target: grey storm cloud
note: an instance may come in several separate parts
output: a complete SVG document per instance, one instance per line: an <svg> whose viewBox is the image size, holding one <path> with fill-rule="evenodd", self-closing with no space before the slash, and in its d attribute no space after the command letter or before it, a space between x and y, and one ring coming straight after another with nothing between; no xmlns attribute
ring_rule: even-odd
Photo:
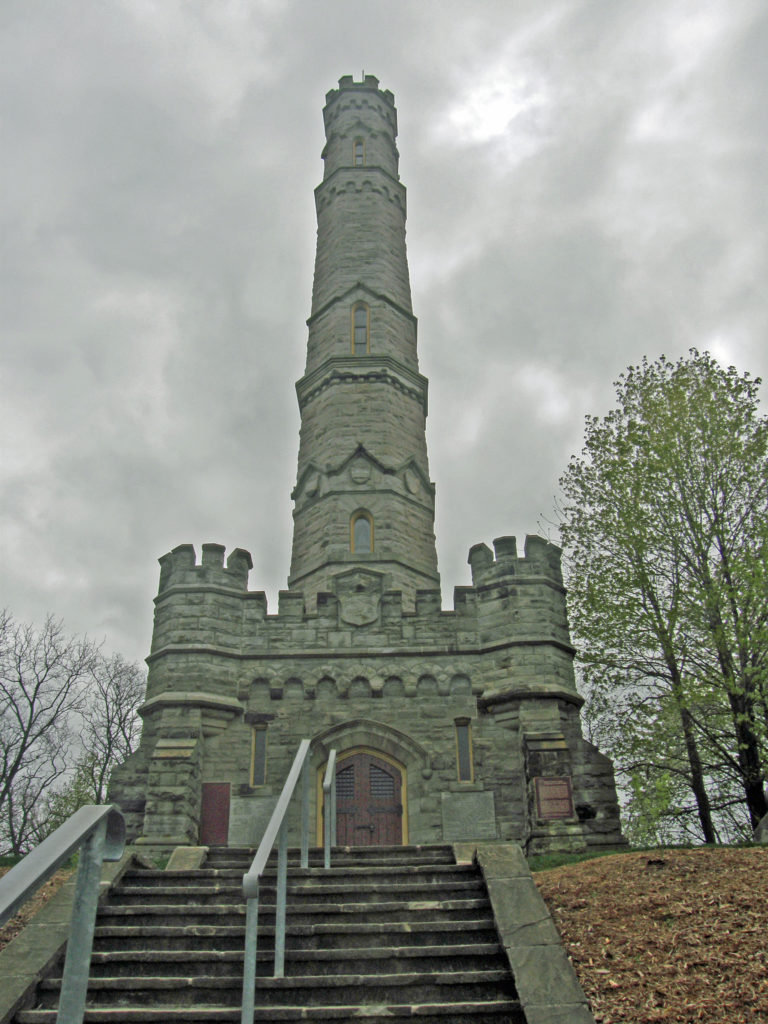
<svg viewBox="0 0 768 1024"><path fill-rule="evenodd" d="M766 374L768 79L768 13L758 0L618 0L460 3L450 0L372 5L255 0L82 2L73 10L57 2L8 0L0 16L0 107L4 140L0 297L3 417L0 600L20 618L40 621L48 611L133 659L148 653L158 556L179 543L215 541L252 550L251 587L267 590L272 609L287 576L299 421L293 386L303 369L315 233L313 189L322 176L322 98L342 74L374 73L396 94L402 179L409 192L408 247L422 371L431 379L428 442L437 495L438 552L447 606L454 585L467 583L467 548L497 535L548 530L558 478L581 443L583 416L608 412L617 375L644 356L676 358L694 345L754 375Z"/></svg>

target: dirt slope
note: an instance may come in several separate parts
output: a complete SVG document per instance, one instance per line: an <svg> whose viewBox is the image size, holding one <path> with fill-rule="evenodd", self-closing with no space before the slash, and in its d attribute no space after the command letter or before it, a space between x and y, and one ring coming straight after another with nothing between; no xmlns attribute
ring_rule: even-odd
<svg viewBox="0 0 768 1024"><path fill-rule="evenodd" d="M666 850L611 856L536 873L534 877L550 909L599 1024L764 1024L768 1024L768 847L741 849Z"/></svg>

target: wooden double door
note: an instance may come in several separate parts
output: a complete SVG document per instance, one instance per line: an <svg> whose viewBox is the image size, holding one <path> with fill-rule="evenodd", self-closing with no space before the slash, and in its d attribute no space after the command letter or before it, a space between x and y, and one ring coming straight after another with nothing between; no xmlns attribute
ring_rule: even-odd
<svg viewBox="0 0 768 1024"><path fill-rule="evenodd" d="M402 796L403 780L401 771L391 763L368 752L357 752L342 758L336 765L336 812L337 818L336 843L342 846L402 845L403 840L403 811Z"/></svg>

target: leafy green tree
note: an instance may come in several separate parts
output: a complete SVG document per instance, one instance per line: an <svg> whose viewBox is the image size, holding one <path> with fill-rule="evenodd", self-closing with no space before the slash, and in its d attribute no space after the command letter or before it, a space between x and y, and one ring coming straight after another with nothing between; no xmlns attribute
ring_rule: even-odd
<svg viewBox="0 0 768 1024"><path fill-rule="evenodd" d="M660 799L646 800L648 814L660 813L659 800L683 780L694 801L701 834L707 843L718 840L718 821L732 827L734 803L741 803L743 825L754 826L767 810L764 788L767 767L768 697L768 419L758 413L758 380L721 366L707 354L694 351L674 364L664 358L629 368L616 384L618 406L604 418L587 417L584 450L572 459L562 480L561 532L567 563L571 621L588 691L615 725L607 744L638 795L644 785Z"/></svg>

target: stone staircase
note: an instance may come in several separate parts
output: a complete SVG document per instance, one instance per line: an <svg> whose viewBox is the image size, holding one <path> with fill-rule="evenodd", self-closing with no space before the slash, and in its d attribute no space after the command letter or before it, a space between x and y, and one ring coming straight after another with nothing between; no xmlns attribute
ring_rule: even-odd
<svg viewBox="0 0 768 1024"><path fill-rule="evenodd" d="M338 1024L352 1019L384 1024L414 1018L449 1024L526 1024L495 924L483 877L474 865L456 865L451 847L426 847L376 847L334 851L332 869L321 869L321 851L311 851L309 869L299 869L293 852L289 862L285 978L271 978L274 932L274 863L261 885L255 1022L304 1021ZM241 883L254 851L213 847L202 869L171 872L132 867L123 876L98 912L85 1022L90 1023L240 1021L245 911ZM17 1012L16 1024L40 1024L55 1021L61 978L52 975L38 986L35 1008Z"/></svg>

